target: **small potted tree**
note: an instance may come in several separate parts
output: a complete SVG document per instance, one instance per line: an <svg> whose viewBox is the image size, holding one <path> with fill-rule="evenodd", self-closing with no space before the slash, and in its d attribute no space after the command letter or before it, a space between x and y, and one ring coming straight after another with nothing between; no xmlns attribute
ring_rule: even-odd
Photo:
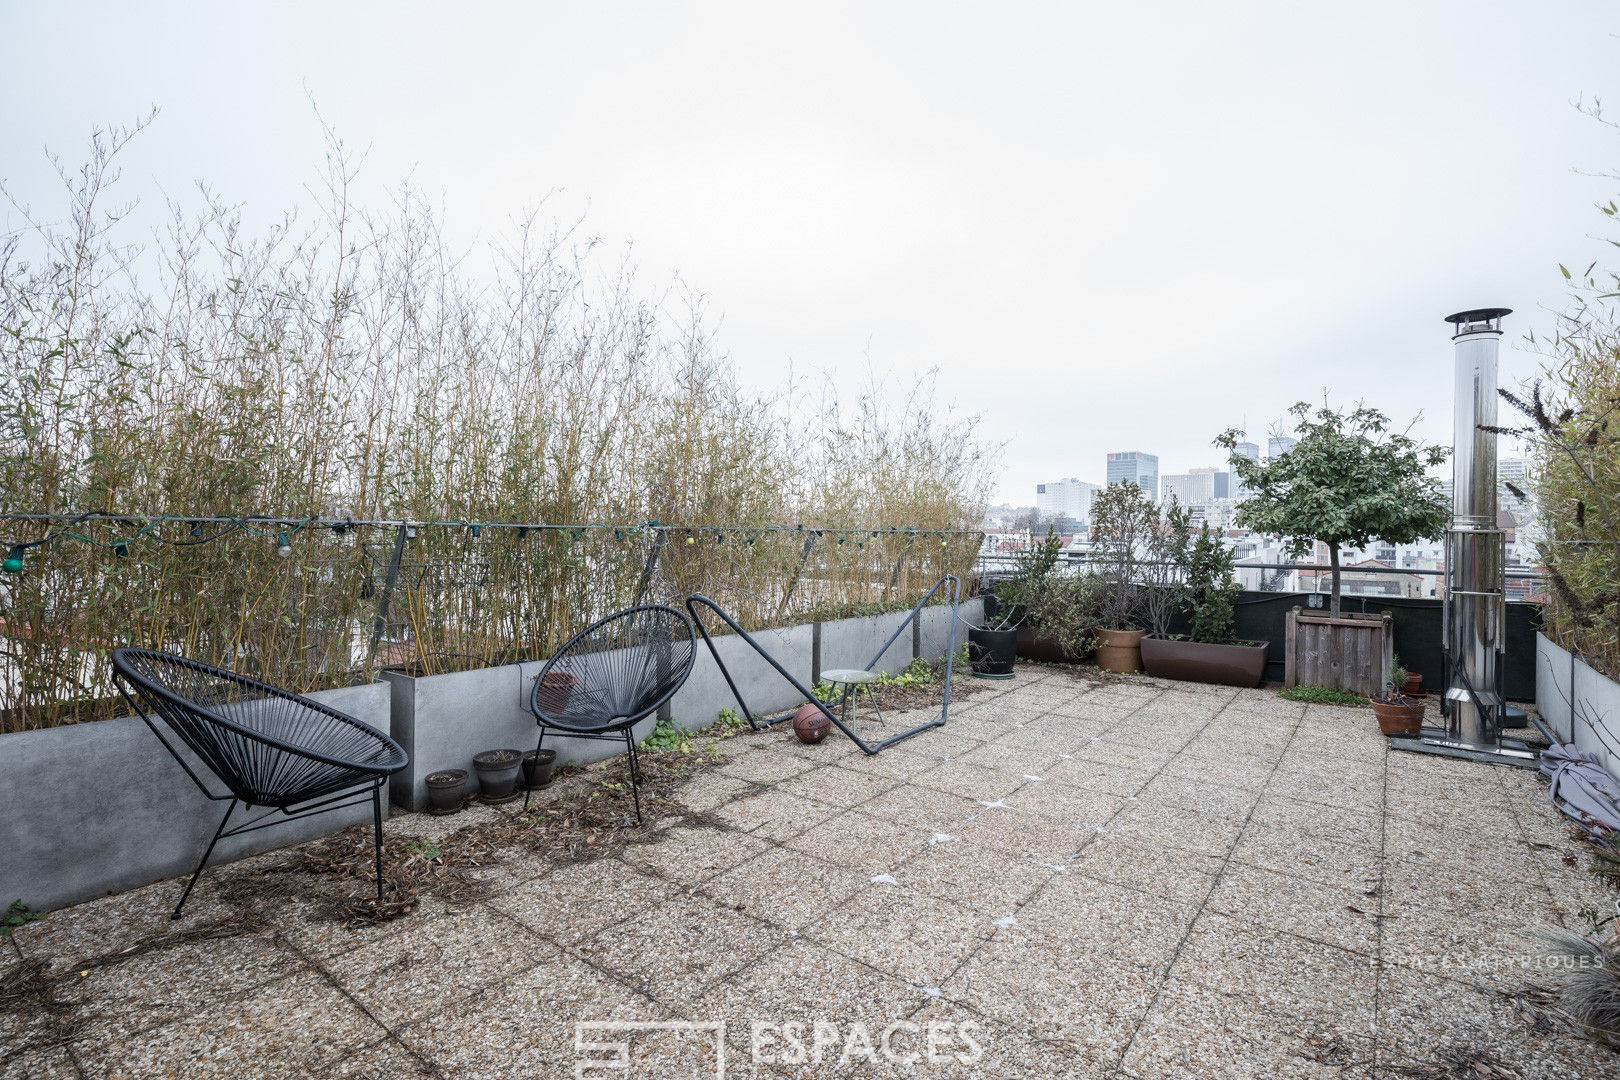
<svg viewBox="0 0 1620 1080"><path fill-rule="evenodd" d="M1011 577L996 584L993 590L995 614L987 614L979 624L969 626L968 653L972 675L983 678L1012 678L1018 653L1017 646L1021 627L1028 619L1031 605L1041 594L1047 577L1051 576L1061 544L1055 534L1049 532L1045 539L1031 544L1018 558L1015 572Z"/></svg>
<svg viewBox="0 0 1620 1080"><path fill-rule="evenodd" d="M1049 579L1030 612L1031 619L1039 628L1026 645L1021 633L1018 655L1047 662L1080 663L1091 655L1096 646L1094 631L1098 618L1101 583L1091 575L1054 576Z"/></svg>
<svg viewBox="0 0 1620 1080"><path fill-rule="evenodd" d="M1236 524L1286 538L1295 558L1312 551L1318 542L1326 546L1331 570L1331 601L1328 615L1313 615L1296 608L1288 613L1286 684L1323 684L1371 697L1380 691L1393 655L1392 630L1387 616L1347 614L1341 610L1340 550L1345 546L1366 547L1375 537L1391 544L1410 543L1442 535L1450 510L1427 469L1445 461L1448 449L1421 445L1404 432L1391 432L1387 415L1362 404L1345 412L1300 401L1290 410L1295 419L1296 445L1287 453L1262 464L1234 452L1243 432L1230 428L1215 441L1231 453L1231 465L1251 494L1237 507Z"/></svg>
<svg viewBox="0 0 1620 1080"><path fill-rule="evenodd" d="M1098 493L1093 500L1091 530L1092 560L1102 584L1097 639L1097 666L1108 671L1127 673L1141 671L1140 643L1146 631L1141 627L1142 599L1138 579L1141 574L1145 549L1160 524L1157 508L1144 490L1132 483L1115 483Z"/></svg>

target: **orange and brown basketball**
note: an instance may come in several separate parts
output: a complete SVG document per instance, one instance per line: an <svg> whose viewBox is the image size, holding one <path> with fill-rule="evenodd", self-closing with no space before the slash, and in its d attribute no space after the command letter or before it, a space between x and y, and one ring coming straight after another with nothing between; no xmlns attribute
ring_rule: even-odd
<svg viewBox="0 0 1620 1080"><path fill-rule="evenodd" d="M800 741L807 744L815 744L822 741L832 726L831 722L819 708L812 704L805 704L795 712L792 724L794 732Z"/></svg>

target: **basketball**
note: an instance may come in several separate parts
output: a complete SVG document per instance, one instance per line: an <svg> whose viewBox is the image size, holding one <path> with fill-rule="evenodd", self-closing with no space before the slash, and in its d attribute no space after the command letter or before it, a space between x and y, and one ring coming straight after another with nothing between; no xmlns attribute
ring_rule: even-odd
<svg viewBox="0 0 1620 1080"><path fill-rule="evenodd" d="M795 712L792 724L794 732L800 741L807 744L815 744L822 741L831 727L831 722L819 708L812 704L805 704Z"/></svg>

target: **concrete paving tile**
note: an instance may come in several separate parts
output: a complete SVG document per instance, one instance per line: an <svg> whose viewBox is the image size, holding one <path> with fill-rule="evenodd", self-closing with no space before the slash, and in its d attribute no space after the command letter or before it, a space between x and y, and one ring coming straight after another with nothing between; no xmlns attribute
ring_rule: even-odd
<svg viewBox="0 0 1620 1080"><path fill-rule="evenodd" d="M80 1072L67 1052L60 1047L36 1053L27 1052L8 1057L0 1055L0 1080L78 1080Z"/></svg>
<svg viewBox="0 0 1620 1080"><path fill-rule="evenodd" d="M837 767L862 775L904 781L935 767L943 760L943 753L928 753L924 742L931 732L884 750L875 755L867 755L856 750L853 755L843 755L833 762Z"/></svg>
<svg viewBox="0 0 1620 1080"><path fill-rule="evenodd" d="M167 880L126 892L49 912L44 919L15 928L12 939L29 959L58 961L65 967L82 967L85 959L121 952L145 940L173 935L176 931L201 927L241 925L241 912L225 901L217 888L209 888L211 873L205 873L190 897L178 924L169 918L184 887L182 880Z"/></svg>
<svg viewBox="0 0 1620 1080"><path fill-rule="evenodd" d="M1233 848L1241 832L1242 819L1215 813L1204 813L1162 803L1144 795L1124 808L1108 826L1108 831L1123 836L1144 847L1225 857Z"/></svg>
<svg viewBox="0 0 1620 1080"><path fill-rule="evenodd" d="M922 1078L930 1077L969 1080L1101 1080L1117 1076L1112 1064L1119 1054L1108 1049L1094 1050L1039 1039L1029 1033L947 1000L939 999L931 1001L911 1018L919 1030L911 1039L897 1038L890 1040L897 1057L916 1059L883 1061L872 1067L863 1066L858 1076Z"/></svg>
<svg viewBox="0 0 1620 1080"><path fill-rule="evenodd" d="M95 1022L103 1037L111 1039L181 1020L218 1002L241 996L256 988L307 968L302 959L267 936L244 935L211 941L183 942L80 969L81 977L71 968L59 972L68 978L57 989L57 999L71 1003L78 1017Z"/></svg>
<svg viewBox="0 0 1620 1080"><path fill-rule="evenodd" d="M490 1078L570 1075L581 1053L576 1047L576 1022L671 1020L669 1009L629 989L593 967L569 955L557 954L449 1009L412 1022L396 1033L401 1042L430 1063L444 1076ZM586 1039L613 1038L612 1034L585 1032Z"/></svg>
<svg viewBox="0 0 1620 1080"><path fill-rule="evenodd" d="M761 1065L842 1065L843 1051L859 1025L876 1041L885 1029L913 1014L928 998L924 990L807 941L792 941L718 983L686 1007L687 1014L700 1021L722 1021L735 1058Z"/></svg>
<svg viewBox="0 0 1620 1080"><path fill-rule="evenodd" d="M1252 1004L1311 1029L1329 1028L1339 1035L1370 1039L1374 1036L1377 965L1375 958L1275 931L1267 931L1214 912L1204 912L1193 927L1171 971L1171 976L1221 993L1238 995Z"/></svg>
<svg viewBox="0 0 1620 1080"><path fill-rule="evenodd" d="M1087 957L1076 951L1057 948L1045 940L1027 936L1021 939L994 940L973 954L940 988L943 996L1043 1040L1061 1043L1092 1053L1122 1050L1149 1007L1160 979L1153 970L1125 961L1107 961Z"/></svg>
<svg viewBox="0 0 1620 1080"><path fill-rule="evenodd" d="M1106 821L1124 802L1107 796L1077 796L1064 801L1063 806L1071 811L1063 819L1018 811L1010 813L987 811L965 825L946 844L934 843L933 850L983 849L1003 856L999 861L1005 864L1009 859L1062 864L1084 844L1096 836L1094 822ZM1020 808L1027 806L1034 792L1047 789L1031 787L1014 798Z"/></svg>
<svg viewBox="0 0 1620 1080"><path fill-rule="evenodd" d="M547 876L531 882L530 886L488 900L488 906L513 918L533 932L570 946L609 926L631 919L683 892L683 888L609 857L558 866Z"/></svg>
<svg viewBox="0 0 1620 1080"><path fill-rule="evenodd" d="M988 938L993 928L985 917L950 902L896 885L873 884L855 895L838 911L832 912L803 932L804 936L835 951L915 985L937 987L968 953Z"/></svg>
<svg viewBox="0 0 1620 1080"><path fill-rule="evenodd" d="M701 892L723 906L728 906L787 930L796 930L840 908L849 897L869 884L871 875L783 848L769 851L703 884Z"/></svg>
<svg viewBox="0 0 1620 1080"><path fill-rule="evenodd" d="M1007 729L996 737L992 745L1021 749L1054 756L1070 752L1082 742L1089 742L1092 737L1100 737L1106 730L1106 725L1099 721L1091 722L1048 716L1041 721Z"/></svg>
<svg viewBox="0 0 1620 1080"><path fill-rule="evenodd" d="M398 1041L391 1038L360 1050L340 1060L322 1065L318 1070L306 1071L305 1075L311 1080L389 1080L410 1078L424 1080L436 1080L437 1075L427 1063Z"/></svg>
<svg viewBox="0 0 1620 1080"><path fill-rule="evenodd" d="M386 1026L396 1026L474 992L532 964L538 956L556 948L505 914L476 906L419 923L375 950L350 951L324 962L326 973Z"/></svg>
<svg viewBox="0 0 1620 1080"><path fill-rule="evenodd" d="M966 797L909 784L896 787L858 806L860 812L891 823L938 832L955 832L985 809L980 802Z"/></svg>
<svg viewBox="0 0 1620 1080"><path fill-rule="evenodd" d="M949 901L989 919L997 918L1015 909L1055 872L1033 861L1015 858L977 842L954 841L937 845L896 866L891 873L900 886Z"/></svg>
<svg viewBox="0 0 1620 1080"><path fill-rule="evenodd" d="M777 753L762 749L757 749L734 757L718 770L724 774L738 779L760 783L772 783L782 781L800 774L814 766L814 762L793 754Z"/></svg>
<svg viewBox="0 0 1620 1080"><path fill-rule="evenodd" d="M895 786L900 781L894 778L856 771L838 766L829 766L812 770L795 778L785 787L795 795L814 800L842 811L856 806Z"/></svg>
<svg viewBox="0 0 1620 1080"><path fill-rule="evenodd" d="M316 973L303 973L263 986L246 996L215 1003L178 1021L131 1036L107 1038L93 1024L86 1038L71 1047L88 1077L178 1076L235 1080L243 1076L264 1077L297 1076L320 1070L354 1050L381 1041L388 1033Z"/></svg>
<svg viewBox="0 0 1620 1080"><path fill-rule="evenodd" d="M1329 1042L1239 996L1223 994L1192 983L1174 979L1166 985L1132 1041L1122 1063L1124 1074L1145 1079L1163 1077L1244 1080L1261 1077L1319 1080L1372 1075L1370 1068L1349 1070L1321 1059ZM1370 1044L1358 1047L1360 1059L1370 1065L1373 1052Z"/></svg>
<svg viewBox="0 0 1620 1080"><path fill-rule="evenodd" d="M1107 765L1087 758L1076 757L1061 761L1046 774L1046 781L1114 795L1135 796L1152 776L1150 771L1122 765Z"/></svg>
<svg viewBox="0 0 1620 1080"><path fill-rule="evenodd" d="M1158 846L1145 846L1117 832L1098 836L1068 864L1072 873L1080 874L1176 901L1202 903L1209 894L1223 862L1222 857L1168 849Z"/></svg>
<svg viewBox="0 0 1620 1080"><path fill-rule="evenodd" d="M762 793L730 802L714 810L710 816L736 831L769 841L778 842L799 834L836 814L839 808L802 797L791 785L785 784Z"/></svg>
<svg viewBox="0 0 1620 1080"><path fill-rule="evenodd" d="M1269 766L1258 766L1245 756L1226 756L1212 757L1190 751L1183 751L1175 756L1165 767L1162 774L1170 776L1182 776L1227 787L1257 792L1263 791L1269 779Z"/></svg>
<svg viewBox="0 0 1620 1080"><path fill-rule="evenodd" d="M754 857L769 846L765 840L742 833L710 828L681 828L670 829L653 843L629 846L621 854L625 862L636 868L657 874L677 883L696 884Z"/></svg>
<svg viewBox="0 0 1620 1080"><path fill-rule="evenodd" d="M1352 890L1366 890L1379 885L1382 864L1374 848L1346 844L1304 832L1250 822L1244 829L1232 851L1232 861L1287 874L1291 874Z"/></svg>
<svg viewBox="0 0 1620 1080"><path fill-rule="evenodd" d="M1381 922L1380 958L1385 965L1474 984L1483 989L1514 989L1538 980L1535 962L1537 945L1532 937L1539 927L1552 927L1552 920L1542 917L1521 918L1495 910L1462 913L1386 901Z"/></svg>
<svg viewBox="0 0 1620 1080"><path fill-rule="evenodd" d="M1060 825L1084 833L1093 833L1097 827L1108 825L1124 807L1131 804L1131 797L1106 793L1059 783L1027 784L1004 800L1011 806L1030 815L1038 815Z"/></svg>
<svg viewBox="0 0 1620 1080"><path fill-rule="evenodd" d="M784 930L709 899L681 896L649 910L638 918L604 930L573 949L578 955L611 972L641 992L672 1006L703 992L710 985L749 964L753 959L782 944Z"/></svg>
<svg viewBox="0 0 1620 1080"><path fill-rule="evenodd" d="M942 764L912 779L912 784L974 800L991 801L1005 798L1025 783L1021 775L964 761L954 760Z"/></svg>
<svg viewBox="0 0 1620 1080"><path fill-rule="evenodd" d="M1258 791L1161 772L1138 792L1139 798L1204 813L1240 819L1246 816L1260 796Z"/></svg>
<svg viewBox="0 0 1620 1080"><path fill-rule="evenodd" d="M1321 805L1267 793L1257 803L1249 818L1252 823L1304 833L1341 843L1353 844L1377 850L1382 845L1383 815L1336 808L1327 813Z"/></svg>
<svg viewBox="0 0 1620 1080"><path fill-rule="evenodd" d="M1100 961L1129 961L1150 968L1165 969L1197 913L1197 902L1174 901L1075 874L1057 874L1048 879L1039 892L1016 912L1016 930L1042 936L1064 950Z"/></svg>
<svg viewBox="0 0 1620 1080"><path fill-rule="evenodd" d="M1359 890L1343 889L1299 877L1233 863L1229 865L1208 900L1208 908L1265 930L1284 932L1371 956L1376 954L1378 898Z"/></svg>
<svg viewBox="0 0 1620 1080"><path fill-rule="evenodd" d="M1116 741L1109 735L1095 741L1090 741L1077 745L1073 752L1076 758L1092 761L1104 765L1135 770L1145 775L1156 772L1164 767L1179 751L1180 747L1148 748Z"/></svg>
<svg viewBox="0 0 1620 1080"><path fill-rule="evenodd" d="M898 824L854 809L835 816L784 842L784 846L830 864L848 867L870 875L885 872L924 849L934 833L924 827Z"/></svg>
<svg viewBox="0 0 1620 1080"><path fill-rule="evenodd" d="M681 785L673 794L673 801L687 809L699 812L711 811L736 799L748 796L758 790L752 782L714 770L697 775Z"/></svg>
<svg viewBox="0 0 1620 1080"><path fill-rule="evenodd" d="M1529 1018L1504 997L1485 993L1462 983L1391 967L1383 972L1379 992L1378 1058L1383 1068L1411 1070L1456 1055L1466 1060L1487 1053L1523 1076L1544 1080L1575 1080L1613 1074L1620 1063L1616 1055L1586 1040L1554 1032L1538 1032Z"/></svg>

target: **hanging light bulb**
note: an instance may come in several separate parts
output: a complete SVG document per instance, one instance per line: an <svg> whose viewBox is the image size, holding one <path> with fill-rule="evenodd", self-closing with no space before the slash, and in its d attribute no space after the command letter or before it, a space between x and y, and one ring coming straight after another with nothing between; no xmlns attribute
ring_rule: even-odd
<svg viewBox="0 0 1620 1080"><path fill-rule="evenodd" d="M475 539L480 538L482 526L475 523L470 526L471 537Z"/></svg>
<svg viewBox="0 0 1620 1080"><path fill-rule="evenodd" d="M112 546L115 556L120 559L129 559L128 541L120 540L114 542Z"/></svg>
<svg viewBox="0 0 1620 1080"><path fill-rule="evenodd" d="M290 556L292 551L289 540L288 534L285 530L277 533L277 544L276 553L281 557L285 558Z"/></svg>
<svg viewBox="0 0 1620 1080"><path fill-rule="evenodd" d="M15 544L10 547L8 554L0 568L7 573L20 573L24 567L24 557L25 547L21 544Z"/></svg>

